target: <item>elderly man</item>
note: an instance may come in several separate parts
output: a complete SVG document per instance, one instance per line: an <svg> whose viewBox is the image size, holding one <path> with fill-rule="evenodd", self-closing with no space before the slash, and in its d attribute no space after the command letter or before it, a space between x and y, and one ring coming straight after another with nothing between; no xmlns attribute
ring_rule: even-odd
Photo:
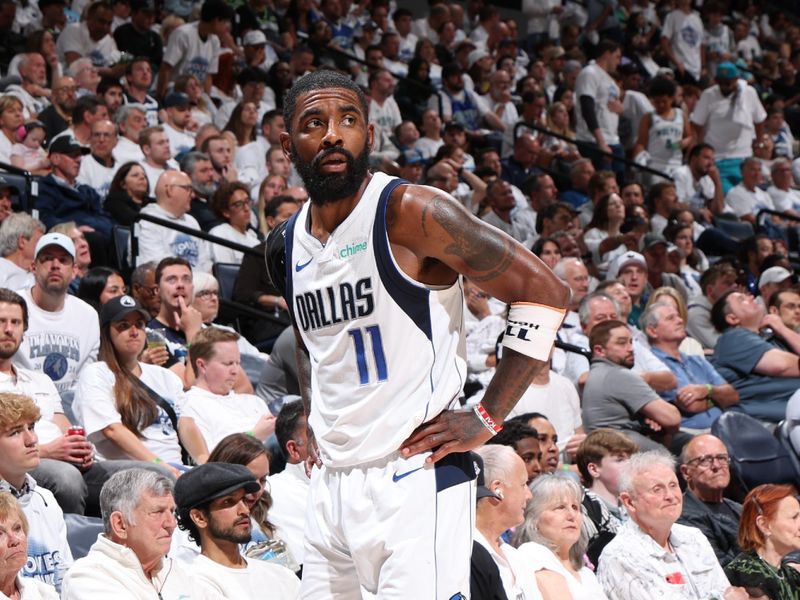
<svg viewBox="0 0 800 600"><path fill-rule="evenodd" d="M38 117L45 125L47 135L47 139L52 139L57 135L65 130L69 128L72 112L77 102L76 91L77 89L75 80L71 77L65 76L55 78L53 85L51 99L52 103L41 112Z"/></svg>
<svg viewBox="0 0 800 600"><path fill-rule="evenodd" d="M674 459L661 450L634 454L622 469L620 480L620 498L630 518L603 551L597 575L607 596L616 600L640 600L646 598L661 598L673 600L722 597L726 600L745 600L749 597L743 589L731 587L709 543L702 533L693 528L674 523L681 516L682 496L676 475Z"/></svg>
<svg viewBox="0 0 800 600"><path fill-rule="evenodd" d="M77 178L78 183L89 187L97 191L104 199L108 194L112 180L120 165L113 156L113 151L117 143L117 128L110 120L95 121L91 127L91 134L90 145L91 153L82 160Z"/></svg>
<svg viewBox="0 0 800 600"><path fill-rule="evenodd" d="M722 378L708 361L702 356L683 354L679 349L680 345L686 338L683 320L672 303L655 303L645 313L642 318L642 325L651 345L652 352L667 366L677 379L677 387L667 390L662 390L658 393L662 398L673 403L680 409L683 416L681 426L686 429L707 430L720 415L722 410L738 403L739 396L735 389Z"/></svg>
<svg viewBox="0 0 800 600"><path fill-rule="evenodd" d="M217 598L236 600L257 597L268 590L270 595L277 598L292 598L298 595L300 580L284 566L242 556L239 545L251 542L252 532L250 510L255 494L261 491L261 486L251 472L244 465L212 462L195 467L180 477L175 487L176 512L180 528L187 531L190 539L200 546L201 553L192 563L190 571L198 586Z"/></svg>
<svg viewBox="0 0 800 600"><path fill-rule="evenodd" d="M760 187L764 181L760 158L750 156L744 159L740 164L741 182L731 189L725 197L726 212L731 212L741 219L754 224L759 209L775 209L771 196Z"/></svg>
<svg viewBox="0 0 800 600"><path fill-rule="evenodd" d="M220 178L213 165L210 156L196 150L183 155L180 162L181 171L190 176L194 194L191 202L190 215L194 217L205 232L221 223L209 206L212 197L218 186Z"/></svg>
<svg viewBox="0 0 800 600"><path fill-rule="evenodd" d="M0 224L0 287L16 290L30 287L35 282L30 267L34 259L34 250L39 239L44 234L45 226L40 220L34 219L26 213L13 213Z"/></svg>
<svg viewBox="0 0 800 600"><path fill-rule="evenodd" d="M575 161L572 165L569 172L570 182L570 188L562 194L562 199L567 202L578 208L589 201L588 188L589 182L596 171L590 159L586 158L582 158Z"/></svg>
<svg viewBox="0 0 800 600"><path fill-rule="evenodd" d="M800 351L800 335L787 327L776 314L765 315L765 308L751 295L737 291L728 291L712 307L712 322L721 333L716 345L712 362L718 371L739 393L741 410L752 417L773 423L777 423L785 418L787 402L800 388L800 367L797 362ZM774 334L764 339L759 332L764 328L770 328Z"/></svg>
<svg viewBox="0 0 800 600"><path fill-rule="evenodd" d="M769 314L774 314L778 316L786 327L796 332L800 332L800 294L792 289L777 292L772 295L768 304L768 310ZM2 239L2 228L0 225L0 243Z"/></svg>
<svg viewBox="0 0 800 600"><path fill-rule="evenodd" d="M683 500L683 510L678 522L699 529L709 541L720 563L724 568L740 551L737 538L742 509L740 504L724 497L724 492L730 482L730 457L726 447L721 440L710 434L696 436L684 448L681 454L681 472L687 484Z"/></svg>
<svg viewBox="0 0 800 600"><path fill-rule="evenodd" d="M536 239L535 223L529 211L519 208L514 197L511 185L506 181L499 179L494 179L486 186L486 198L491 210L480 218L486 222L503 231L518 241L529 247Z"/></svg>
<svg viewBox="0 0 800 600"><path fill-rule="evenodd" d="M632 335L626 324L617 320L609 320L595 326L589 338L593 357L583 394L583 424L587 433L599 428L608 428L618 430L643 448L652 449L659 447L659 443L669 444L678 451L688 436L676 432L680 423L680 413L676 407L658 397L657 393L639 377L630 371L634 363Z"/></svg>
<svg viewBox="0 0 800 600"><path fill-rule="evenodd" d="M515 140L512 155L502 161L502 177L510 183L518 188L522 188L527 180L532 176L541 173L541 169L536 166L536 161L538 160L541 147L536 137L529 133L524 133Z"/></svg>
<svg viewBox="0 0 800 600"><path fill-rule="evenodd" d="M152 223L143 220L141 227L138 243L137 265L152 260L158 261L164 257L171 256L181 257L188 261L195 270L210 272L212 265L211 253L207 243L199 238ZM140 212L197 230L201 230L197 220L189 214L193 190L190 177L185 173L178 171L167 171L160 176L156 185L156 202L145 206Z"/></svg>
<svg viewBox="0 0 800 600"><path fill-rule="evenodd" d="M23 116L26 120L35 119L50 103L48 99L50 92L47 88L47 77L45 60L41 54L35 52L24 55L19 64L19 73L22 80L19 85L10 85L5 89L4 94L18 97L23 104Z"/></svg>
<svg viewBox="0 0 800 600"><path fill-rule="evenodd" d="M531 498L531 492L527 485L527 474L524 462L510 446L495 444L479 447L474 453L480 457L478 478L477 501L470 579L471 597L477 599L500 598L498 587L502 589L507 598L541 598L534 575L516 549L505 541L502 536L506 531L523 523L525 506Z"/></svg>
<svg viewBox="0 0 800 600"><path fill-rule="evenodd" d="M200 590L194 577L190 577L181 564L165 557L169 550L176 525L172 481L165 475L142 469L128 469L116 473L104 485L100 495L103 530L85 557L76 561L64 580L61 598L65 600L84 600L88 598L116 598L124 590L125 597L133 599L195 600L209 597L207 593Z"/></svg>
<svg viewBox="0 0 800 600"><path fill-rule="evenodd" d="M112 151L113 158L121 165L127 162L142 162L146 159L139 144L139 134L147 125L146 107L144 105L129 103L120 107L115 114L114 120L119 130L119 136L117 142Z"/></svg>

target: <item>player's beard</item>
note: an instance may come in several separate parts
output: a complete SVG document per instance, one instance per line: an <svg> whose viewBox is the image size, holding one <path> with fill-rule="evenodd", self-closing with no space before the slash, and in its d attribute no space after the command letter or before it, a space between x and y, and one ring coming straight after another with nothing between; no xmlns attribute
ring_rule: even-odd
<svg viewBox="0 0 800 600"><path fill-rule="evenodd" d="M348 151L339 147L333 147L325 149L310 162L303 162L297 154L296 148L292 146L291 158L308 192L310 201L314 204L321 205L334 202L352 196L357 193L368 173L369 167L369 147L365 144L363 151L356 157ZM321 162L333 154L340 154L346 158L346 169L344 173L320 174Z"/></svg>

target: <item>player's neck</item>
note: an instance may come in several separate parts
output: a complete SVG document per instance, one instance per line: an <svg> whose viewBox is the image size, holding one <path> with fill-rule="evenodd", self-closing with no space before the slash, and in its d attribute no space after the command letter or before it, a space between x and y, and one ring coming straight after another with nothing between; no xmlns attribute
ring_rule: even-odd
<svg viewBox="0 0 800 600"><path fill-rule="evenodd" d="M371 175L368 175L364 180L358 191L352 196L339 200L321 205L312 204L310 208L310 223L309 225L310 233L322 243L325 244L332 233L353 211L359 202L365 190L371 179Z"/></svg>

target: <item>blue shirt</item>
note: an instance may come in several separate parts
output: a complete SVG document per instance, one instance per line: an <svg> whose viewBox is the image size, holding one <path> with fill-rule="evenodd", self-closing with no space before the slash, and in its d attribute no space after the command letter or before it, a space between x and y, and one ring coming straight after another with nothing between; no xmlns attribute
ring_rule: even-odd
<svg viewBox="0 0 800 600"><path fill-rule="evenodd" d="M653 354L665 363L669 369L677 377L677 387L671 390L659 392L660 397L674 404L676 395L678 389L691 384L709 384L713 386L727 384L725 380L704 357L680 353L680 359L676 359L657 347L650 347ZM683 414L681 426L694 429L708 429L721 414L721 410L716 406L705 411L691 414Z"/></svg>

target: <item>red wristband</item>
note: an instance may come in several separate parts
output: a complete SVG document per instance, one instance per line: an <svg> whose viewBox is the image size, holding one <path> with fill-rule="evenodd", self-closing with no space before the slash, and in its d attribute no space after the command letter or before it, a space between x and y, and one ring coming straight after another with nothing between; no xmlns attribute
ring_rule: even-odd
<svg viewBox="0 0 800 600"><path fill-rule="evenodd" d="M478 403L473 409L475 413L479 418L484 426L494 435L503 430L503 426L496 423L483 406L482 403Z"/></svg>

